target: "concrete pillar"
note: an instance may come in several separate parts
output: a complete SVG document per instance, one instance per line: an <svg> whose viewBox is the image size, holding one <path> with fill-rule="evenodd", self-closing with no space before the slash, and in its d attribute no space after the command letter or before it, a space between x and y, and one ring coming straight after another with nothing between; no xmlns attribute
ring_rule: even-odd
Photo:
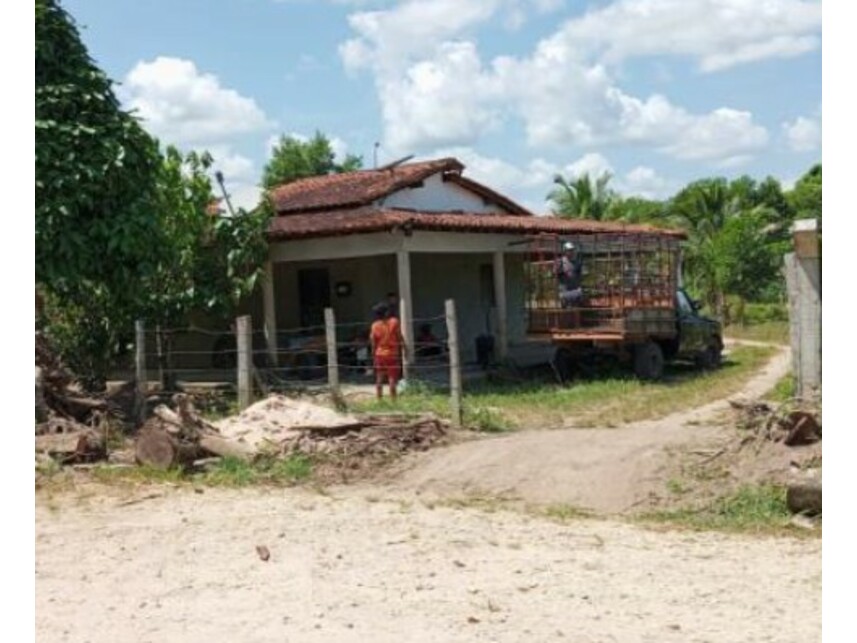
<svg viewBox="0 0 857 643"><path fill-rule="evenodd" d="M414 348L413 305L411 283L410 257L408 250L398 250L397 257L398 290L400 299L400 321L403 335L406 345L403 368L405 377L408 377L410 365L414 363Z"/></svg>
<svg viewBox="0 0 857 643"><path fill-rule="evenodd" d="M499 359L505 359L508 354L508 321L507 298L504 253L500 251L493 252L493 273L494 291L497 316L497 325L496 332L497 350Z"/></svg>
<svg viewBox="0 0 857 643"><path fill-rule="evenodd" d="M794 230L794 253L789 253L785 258L789 301L790 325L794 372L796 381L796 393L798 397L808 397L821 386L821 254L817 220L796 220Z"/></svg>

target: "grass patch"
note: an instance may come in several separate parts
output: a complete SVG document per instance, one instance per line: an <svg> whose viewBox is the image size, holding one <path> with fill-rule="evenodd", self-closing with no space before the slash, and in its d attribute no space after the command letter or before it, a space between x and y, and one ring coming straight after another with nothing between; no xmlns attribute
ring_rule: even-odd
<svg viewBox="0 0 857 643"><path fill-rule="evenodd" d="M135 484L146 483L222 487L243 487L255 485L288 486L309 479L313 470L312 462L307 456L293 455L282 459L276 458L264 458L252 463L236 458L224 458L202 471L188 471L180 469L171 469L165 470L146 466L124 467L113 467L106 465L95 467L91 470L91 476L95 481L107 484Z"/></svg>
<svg viewBox="0 0 857 643"><path fill-rule="evenodd" d="M768 321L761 323L744 325L736 324L728 326L724 329L724 336L730 338L756 341L787 345L789 344L789 321Z"/></svg>
<svg viewBox="0 0 857 643"><path fill-rule="evenodd" d="M664 380L655 383L639 381L630 372L618 371L599 379L577 381L569 386L561 386L546 377L511 383L482 381L468 384L464 395L465 423L484 431L499 431L522 427L541 428L556 426L568 420L581 427L618 426L624 423L661 417L674 412L690 409L733 394L741 390L747 380L769 360L777 349L764 346L740 346L732 350L720 369L705 373L688 364L674 363L667 366ZM450 410L447 390L423 386L412 386L394 402L387 398L357 403L354 410L369 412L433 412L442 417L449 417Z"/></svg>
<svg viewBox="0 0 857 643"><path fill-rule="evenodd" d="M734 532L761 533L772 533L790 529L789 523L791 516L786 504L786 488L775 485L762 485L760 486L743 486L734 492L720 498L702 508L687 508L649 513L641 517L643 521L672 524L699 530L714 530Z"/></svg>
<svg viewBox="0 0 857 643"><path fill-rule="evenodd" d="M566 504L558 504L549 506L540 511L541 515L550 519L563 523L573 520L592 517L592 512L586 509Z"/></svg>
<svg viewBox="0 0 857 643"><path fill-rule="evenodd" d="M790 373L781 378L770 392L765 395L765 399L775 402L781 403L793 399L796 393L796 385L794 375Z"/></svg>

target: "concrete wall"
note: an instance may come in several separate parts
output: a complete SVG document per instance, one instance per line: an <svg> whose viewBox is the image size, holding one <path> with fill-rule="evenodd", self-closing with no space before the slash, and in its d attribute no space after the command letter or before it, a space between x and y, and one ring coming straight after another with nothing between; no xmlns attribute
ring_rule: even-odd
<svg viewBox="0 0 857 643"><path fill-rule="evenodd" d="M402 190L391 195L379 202L385 207L393 207L415 209L426 211L453 211L457 210L480 213L505 213L503 209L492 203L486 204L482 197L467 190L454 183L444 181L442 175L438 173L426 179L422 187Z"/></svg>

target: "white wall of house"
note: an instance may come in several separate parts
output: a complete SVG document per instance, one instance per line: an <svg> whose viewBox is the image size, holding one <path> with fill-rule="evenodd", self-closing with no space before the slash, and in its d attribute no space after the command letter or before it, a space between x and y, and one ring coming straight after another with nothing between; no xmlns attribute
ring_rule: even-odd
<svg viewBox="0 0 857 643"><path fill-rule="evenodd" d="M441 172L424 179L422 187L412 188L406 188L390 195L378 202L383 207L403 208L427 211L463 211L479 213L505 213L504 209L493 203L486 203L482 197L449 181L444 181Z"/></svg>

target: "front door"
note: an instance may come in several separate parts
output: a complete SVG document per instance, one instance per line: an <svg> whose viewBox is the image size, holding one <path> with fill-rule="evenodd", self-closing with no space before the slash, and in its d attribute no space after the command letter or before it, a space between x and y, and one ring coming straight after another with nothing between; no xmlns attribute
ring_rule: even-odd
<svg viewBox="0 0 857 643"><path fill-rule="evenodd" d="M705 332L704 323L694 309L691 301L683 290L677 290L677 311L678 317L680 346L679 351L682 355L686 356L700 352L705 348Z"/></svg>
<svg viewBox="0 0 857 643"><path fill-rule="evenodd" d="M300 311L300 327L324 326L324 309L331 306L330 282L329 271L325 267L316 269L304 269L298 270L298 288Z"/></svg>

